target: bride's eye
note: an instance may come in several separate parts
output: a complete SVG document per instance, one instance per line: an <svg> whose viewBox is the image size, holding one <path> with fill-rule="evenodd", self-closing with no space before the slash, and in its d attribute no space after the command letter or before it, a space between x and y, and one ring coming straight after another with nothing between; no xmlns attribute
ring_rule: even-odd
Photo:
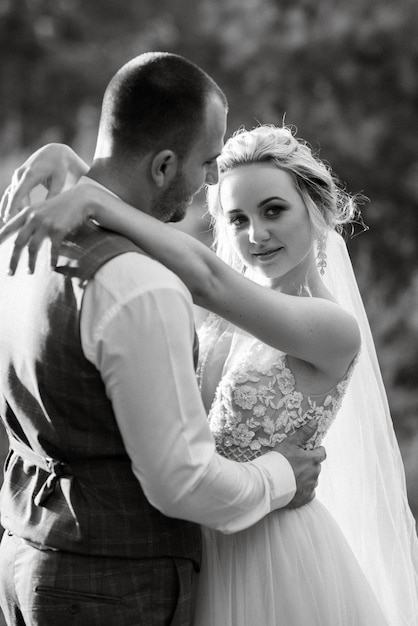
<svg viewBox="0 0 418 626"><path fill-rule="evenodd" d="M236 216L231 216L229 219L229 224L234 227L237 228L243 225L247 220L247 218L243 215L234 215Z"/></svg>
<svg viewBox="0 0 418 626"><path fill-rule="evenodd" d="M271 205L265 209L265 214L269 217L276 217L280 215L286 208L284 205L274 204L276 205Z"/></svg>

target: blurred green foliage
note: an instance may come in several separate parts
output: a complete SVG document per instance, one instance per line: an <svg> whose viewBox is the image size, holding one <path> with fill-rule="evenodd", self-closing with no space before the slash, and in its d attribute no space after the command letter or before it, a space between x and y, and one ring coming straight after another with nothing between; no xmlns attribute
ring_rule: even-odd
<svg viewBox="0 0 418 626"><path fill-rule="evenodd" d="M349 245L375 338L392 409L394 421L404 455L413 509L418 513L418 425L418 247L418 2L412 0L252 0L97 0L0 0L0 151L2 162L0 184L2 192L15 166L33 150L48 141L68 141L88 159L92 153L102 94L112 73L129 58L148 50L165 50L182 54L206 69L224 89L230 102L229 135L242 124L250 128L258 123L292 124L345 181L349 191L362 193L371 200L363 207L363 217L371 230L350 240Z"/></svg>

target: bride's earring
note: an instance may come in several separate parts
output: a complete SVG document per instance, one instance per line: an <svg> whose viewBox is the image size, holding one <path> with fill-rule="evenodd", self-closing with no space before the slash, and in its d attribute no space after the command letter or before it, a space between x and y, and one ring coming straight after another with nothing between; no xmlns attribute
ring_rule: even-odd
<svg viewBox="0 0 418 626"><path fill-rule="evenodd" d="M325 231L320 231L317 235L316 242L317 250L317 254L316 258L317 260L317 266L319 271L322 276L325 274L325 270L327 265L326 242L326 236Z"/></svg>

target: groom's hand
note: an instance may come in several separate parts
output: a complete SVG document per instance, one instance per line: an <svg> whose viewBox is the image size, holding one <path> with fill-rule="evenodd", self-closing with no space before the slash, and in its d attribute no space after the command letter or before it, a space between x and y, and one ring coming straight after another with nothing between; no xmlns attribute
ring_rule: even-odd
<svg viewBox="0 0 418 626"><path fill-rule="evenodd" d="M291 501L285 508L295 508L303 505L311 501L315 496L315 491L321 469L321 463L325 460L326 456L325 450L322 446L311 450L305 450L304 446L309 439L314 435L317 428L317 424L307 423L275 447L275 450L279 452L285 456L291 465L295 475L297 489L294 497Z"/></svg>

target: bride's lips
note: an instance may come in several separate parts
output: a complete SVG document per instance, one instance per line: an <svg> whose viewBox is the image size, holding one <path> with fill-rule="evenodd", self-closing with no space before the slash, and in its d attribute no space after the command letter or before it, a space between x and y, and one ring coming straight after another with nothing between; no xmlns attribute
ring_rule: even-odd
<svg viewBox="0 0 418 626"><path fill-rule="evenodd" d="M281 250L282 250L282 246L274 249L258 252L254 252L253 255L254 256L258 259L264 259L268 260Z"/></svg>

